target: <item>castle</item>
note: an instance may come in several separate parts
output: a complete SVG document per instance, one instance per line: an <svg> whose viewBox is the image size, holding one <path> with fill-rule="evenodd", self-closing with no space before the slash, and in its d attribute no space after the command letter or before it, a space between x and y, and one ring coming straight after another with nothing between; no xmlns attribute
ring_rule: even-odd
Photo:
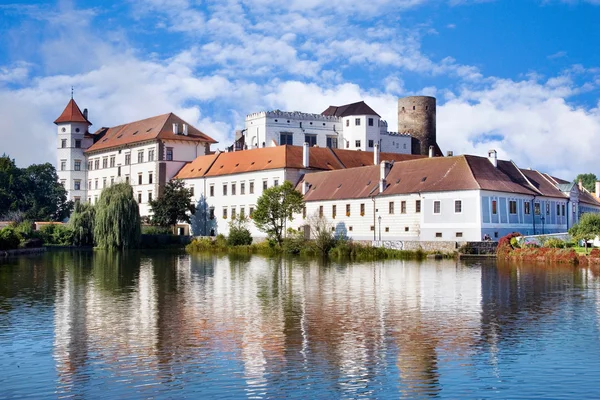
<svg viewBox="0 0 600 400"><path fill-rule="evenodd" d="M433 241L477 241L486 235L494 239L514 231L529 234L564 232L585 212L600 212L600 201L582 187L537 171L521 169L511 161L499 160L493 149L486 156L464 155L442 157L436 139L436 101L434 97L415 96L398 99L398 131L389 133L387 123L364 102L329 107L320 114L296 112L268 111L250 114L246 117L244 130L237 133L235 143L225 152L211 152L209 147L217 142L172 113L109 128L101 128L91 134L87 110L81 111L72 98L55 123L58 128L57 170L71 200L96 203L103 188L116 182L131 183L143 217L152 213L147 203L159 194L167 181L180 178L192 191L197 210L190 225L180 225L180 234L207 235L228 234L230 220L239 215L251 217L262 191L287 180L293 183L305 198L306 209L289 223L289 228L303 230L311 214L327 218L336 234L362 240ZM250 224L252 235L258 237L265 235Z"/></svg>

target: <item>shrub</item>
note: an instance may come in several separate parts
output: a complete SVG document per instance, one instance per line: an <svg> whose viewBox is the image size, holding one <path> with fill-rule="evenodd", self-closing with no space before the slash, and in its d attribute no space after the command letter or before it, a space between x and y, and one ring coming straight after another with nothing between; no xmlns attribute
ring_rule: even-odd
<svg viewBox="0 0 600 400"><path fill-rule="evenodd" d="M73 230L66 226L61 224L50 224L43 227L40 232L40 235L45 244L65 246L70 246L73 242Z"/></svg>
<svg viewBox="0 0 600 400"><path fill-rule="evenodd" d="M26 220L16 225L15 230L23 239L28 239L34 237L34 233L35 231L33 225L34 224L30 221Z"/></svg>
<svg viewBox="0 0 600 400"><path fill-rule="evenodd" d="M28 239L25 239L22 244L23 249L24 248L36 248L43 247L43 240L39 238L32 238Z"/></svg>
<svg viewBox="0 0 600 400"><path fill-rule="evenodd" d="M171 235L173 234L172 230L168 227L152 226L145 225L141 227L141 230L142 234L149 235Z"/></svg>
<svg viewBox="0 0 600 400"><path fill-rule="evenodd" d="M514 248L512 244L512 239L518 237L522 236L521 234L517 232L513 232L504 236L499 240L497 250L497 254L500 255L508 255Z"/></svg>
<svg viewBox="0 0 600 400"><path fill-rule="evenodd" d="M222 234L218 234L215 239L214 244L214 246L221 250L223 250L227 248L227 241L226 237Z"/></svg>
<svg viewBox="0 0 600 400"><path fill-rule="evenodd" d="M551 248L564 248L566 247L566 243L563 241L559 239L555 238L548 238L544 243L544 247Z"/></svg>
<svg viewBox="0 0 600 400"><path fill-rule="evenodd" d="M229 224L230 229L229 236L227 240L227 244L232 246L252 245L252 237L250 232L247 228L247 218L240 216L235 218L232 218Z"/></svg>
<svg viewBox="0 0 600 400"><path fill-rule="evenodd" d="M21 238L17 231L12 227L6 227L0 230L0 250L6 250L17 249L21 241Z"/></svg>
<svg viewBox="0 0 600 400"><path fill-rule="evenodd" d="M466 243L464 244L458 248L458 252L461 254L475 254L475 249L468 243Z"/></svg>
<svg viewBox="0 0 600 400"><path fill-rule="evenodd" d="M75 208L69 220L69 228L73 230L73 244L76 246L93 246L94 242L94 231L95 209L91 203L76 203Z"/></svg>
<svg viewBox="0 0 600 400"><path fill-rule="evenodd" d="M512 237L510 240L510 244L514 249L521 248L521 244L519 242L517 237Z"/></svg>

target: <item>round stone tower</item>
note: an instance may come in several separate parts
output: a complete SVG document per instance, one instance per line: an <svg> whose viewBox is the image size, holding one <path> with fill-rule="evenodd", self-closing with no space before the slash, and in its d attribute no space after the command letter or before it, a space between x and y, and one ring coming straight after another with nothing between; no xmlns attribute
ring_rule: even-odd
<svg viewBox="0 0 600 400"><path fill-rule="evenodd" d="M429 155L429 146L434 146L434 153L438 153L436 138L436 98L427 96L411 96L398 99L398 133L410 133L412 137L412 154Z"/></svg>

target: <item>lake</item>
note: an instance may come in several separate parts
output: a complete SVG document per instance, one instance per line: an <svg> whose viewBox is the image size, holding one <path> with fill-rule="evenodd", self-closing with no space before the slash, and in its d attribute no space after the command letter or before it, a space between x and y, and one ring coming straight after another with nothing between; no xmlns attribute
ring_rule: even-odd
<svg viewBox="0 0 600 400"><path fill-rule="evenodd" d="M600 270L592 268L498 264L494 261L393 261L358 263L323 263L317 260L273 259L256 256L187 255L175 252L69 252L65 250L0 262L0 398L317 398L322 399L345 398L589 398L600 397Z"/></svg>

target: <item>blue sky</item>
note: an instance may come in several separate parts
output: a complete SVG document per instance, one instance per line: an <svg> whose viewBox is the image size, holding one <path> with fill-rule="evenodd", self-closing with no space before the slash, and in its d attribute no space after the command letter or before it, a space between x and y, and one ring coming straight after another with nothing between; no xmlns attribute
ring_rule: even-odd
<svg viewBox="0 0 600 400"><path fill-rule="evenodd" d="M53 121L66 105L73 84L78 105L88 108L95 129L173 111L221 142L215 148L228 146L235 129L242 128L245 114L267 109L320 112L328 106L364 100L395 127L397 97L418 94L436 95L438 102L438 140L443 150L484 155L494 147L502 158L511 159L521 166L540 169L570 179L579 172L599 173L594 146L600 136L600 54L597 50L600 39L600 0L577 1L545 0L287 0L140 0L136 1L65 1L51 2L17 1L0 5L0 147L21 165L54 160L56 142Z"/></svg>

